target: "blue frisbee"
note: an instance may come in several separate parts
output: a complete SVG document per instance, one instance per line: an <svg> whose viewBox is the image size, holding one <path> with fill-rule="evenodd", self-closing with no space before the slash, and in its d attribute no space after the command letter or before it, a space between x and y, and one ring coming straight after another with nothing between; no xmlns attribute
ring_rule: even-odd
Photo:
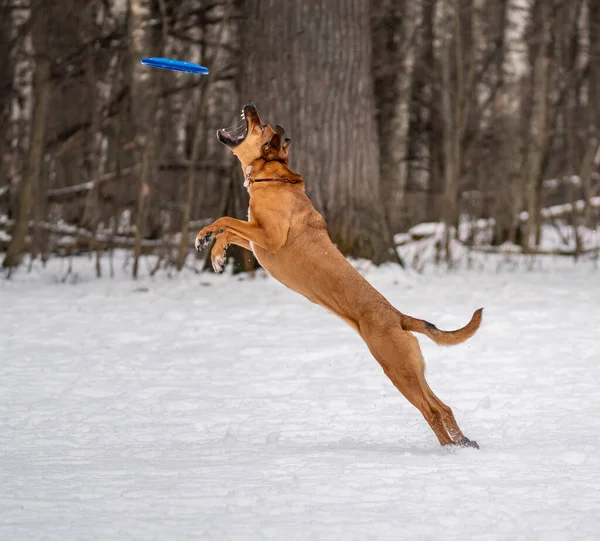
<svg viewBox="0 0 600 541"><path fill-rule="evenodd" d="M141 60L141 64L153 67L188 73L207 74L209 73L209 69L203 66L194 63L158 57L153 57L149 58L144 58Z"/></svg>

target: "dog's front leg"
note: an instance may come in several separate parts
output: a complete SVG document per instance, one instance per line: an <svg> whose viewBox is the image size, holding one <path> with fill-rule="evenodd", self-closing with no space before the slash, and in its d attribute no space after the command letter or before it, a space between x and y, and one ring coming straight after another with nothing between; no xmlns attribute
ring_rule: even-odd
<svg viewBox="0 0 600 541"><path fill-rule="evenodd" d="M197 250L204 249L208 244L213 236L217 236L226 232L232 233L248 242L259 246L270 252L275 252L284 245L287 237L287 228L283 227L280 223L275 223L267 230L263 226L256 222L248 222L228 217L224 217L218 219L210 225L204 228L198 233L195 245Z"/></svg>
<svg viewBox="0 0 600 541"><path fill-rule="evenodd" d="M249 241L229 231L223 233L218 235L211 251L211 259L213 268L217 273L221 273L226 260L225 255L227 248L230 244L235 244L252 252L252 248Z"/></svg>

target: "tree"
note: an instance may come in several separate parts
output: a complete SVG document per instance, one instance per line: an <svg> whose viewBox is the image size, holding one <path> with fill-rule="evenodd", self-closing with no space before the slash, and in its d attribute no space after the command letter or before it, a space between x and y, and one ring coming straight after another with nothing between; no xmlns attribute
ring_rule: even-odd
<svg viewBox="0 0 600 541"><path fill-rule="evenodd" d="M371 44L368 0L317 0L313 2L283 2L275 0L246 0L242 43L252 54L253 62L243 61L241 92L246 101L254 101L266 122L283 125L293 140L290 164L305 178L308 191L316 207L326 218L330 235L341 251L350 256L367 258L377 263L394 259L390 251L391 241L384 217L381 200L378 141L371 70Z"/></svg>
<svg viewBox="0 0 600 541"><path fill-rule="evenodd" d="M33 85L33 111L31 117L29 132L29 143L20 184L18 188L18 203L14 227L12 233L12 238L8 246L6 256L3 262L3 267L12 268L19 265L26 247L26 238L31 210L33 205L33 192L40 173L44 156L46 129L46 120L50 95L51 62L48 41L51 23L52 4L44 0L32 0L31 9L31 34L32 44L35 56L35 67Z"/></svg>
<svg viewBox="0 0 600 541"><path fill-rule="evenodd" d="M215 86L213 80L219 76L218 72L210 78L202 78L200 86L200 97L191 145L191 153L187 176L187 181L183 205L180 236L176 262L176 266L179 271L183 268L188 253L190 249L189 236L189 225L195 192L196 176L196 164L199 158L201 149L201 142L206 140L207 119L209 106ZM232 16L234 0L227 0L224 10L223 19L219 26L216 46L212 50L210 55L206 54L204 63L211 66L221 66L225 64L222 59L225 42L233 27Z"/></svg>
<svg viewBox="0 0 600 541"><path fill-rule="evenodd" d="M153 0L129 0L129 22L130 100L131 121L133 128L135 165L138 188L134 250L133 277L137 278L141 244L152 180L155 144L155 123L157 115L158 77L156 71L139 64L143 56L160 56L161 40L152 21L157 14Z"/></svg>
<svg viewBox="0 0 600 541"><path fill-rule="evenodd" d="M421 8L421 2L410 0L372 0L372 13L373 69L379 138L381 186L382 193L386 194L384 201L387 222L392 232L400 231L407 222L404 212L404 198L408 177L409 132L411 107L411 94L417 48L416 37Z"/></svg>
<svg viewBox="0 0 600 541"><path fill-rule="evenodd" d="M450 244L450 234L451 228L458 225L459 213L459 192L465 157L464 141L472 106L475 101L476 43L474 32L474 9L473 0L447 0L444 4L443 22L444 26L441 43L442 99L444 174L445 181L443 218L446 226L445 247L447 260L451 263Z"/></svg>
<svg viewBox="0 0 600 541"><path fill-rule="evenodd" d="M0 180L2 179L4 171L9 169L9 142L8 129L10 122L11 101L13 96L13 83L14 71L11 42L12 34L11 30L12 20L9 0L0 0ZM0 183L0 191L3 187L1 181Z"/></svg>
<svg viewBox="0 0 600 541"><path fill-rule="evenodd" d="M550 91L551 74L553 29L556 21L553 3L549 0L535 0L531 12L531 36L529 42L531 68L529 81L530 87L530 101L523 100L523 105L528 108L527 122L524 135L525 143L522 168L523 174L524 198L528 215L525 226L524 243L525 250L530 251L539 243L540 231L541 190L546 160L551 140L552 113L553 102Z"/></svg>

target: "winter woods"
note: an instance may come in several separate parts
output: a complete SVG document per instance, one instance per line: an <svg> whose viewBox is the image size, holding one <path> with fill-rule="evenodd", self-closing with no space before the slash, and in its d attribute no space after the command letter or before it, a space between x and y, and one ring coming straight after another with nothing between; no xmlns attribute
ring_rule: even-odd
<svg viewBox="0 0 600 541"><path fill-rule="evenodd" d="M136 275L140 259L152 252L157 265L180 269L194 259L192 238L203 223L222 214L245 217L246 199L241 172L213 134L236 121L243 103L254 100L266 121L283 125L292 139L291 166L304 175L311 198L327 220L332 238L346 254L379 262L392 259L393 236L420 222L445 223L443 258L451 261L451 245L460 224L486 224L486 250L510 241L530 253L540 249L542 224L566 223L575 238L575 254L587 250L581 235L597 228L600 198L600 6L592 0L312 0L297 2L278 0L48 0L0 0L0 259L9 270L29 259L89 251L101 275L104 255L118 248L131 251L131 274ZM163 56L199 62L212 70L208 77L149 69L138 62L143 56ZM474 243L474 233L459 240Z"/></svg>

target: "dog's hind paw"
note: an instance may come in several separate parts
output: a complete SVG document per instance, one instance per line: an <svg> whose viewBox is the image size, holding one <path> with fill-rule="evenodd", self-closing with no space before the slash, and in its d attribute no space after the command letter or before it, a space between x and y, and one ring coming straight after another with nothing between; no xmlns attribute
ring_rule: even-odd
<svg viewBox="0 0 600 541"><path fill-rule="evenodd" d="M466 437L463 437L458 443L460 446L465 447L469 447L473 448L478 449L480 448L477 442Z"/></svg>

